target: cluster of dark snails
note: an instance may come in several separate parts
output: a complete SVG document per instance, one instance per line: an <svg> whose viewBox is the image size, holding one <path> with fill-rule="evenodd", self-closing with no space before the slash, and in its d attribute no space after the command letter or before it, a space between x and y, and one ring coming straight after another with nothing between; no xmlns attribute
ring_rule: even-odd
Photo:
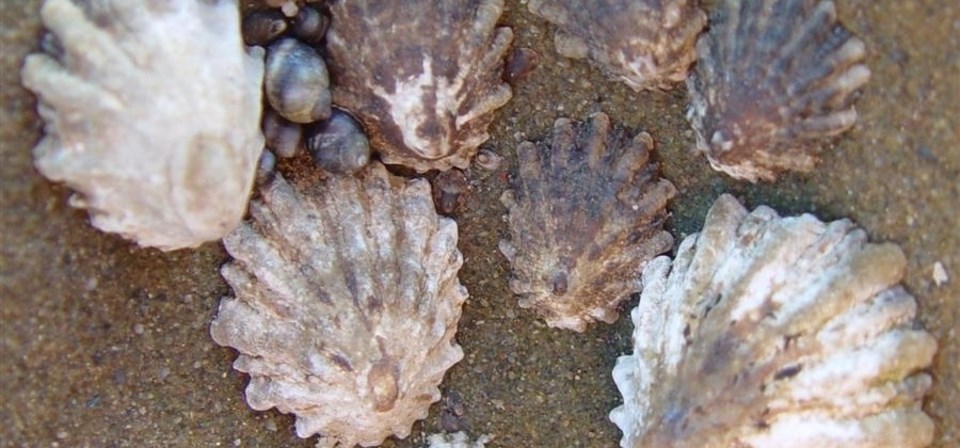
<svg viewBox="0 0 960 448"><path fill-rule="evenodd" d="M266 47L265 73L263 82L265 103L262 126L267 148L280 158L293 157L306 149L322 168L332 173L354 173L368 164L371 153L369 143L358 123L348 113L332 107L329 77L326 65L316 48L323 40L331 19L318 6L308 5L299 8L294 17L287 17L281 10L273 9L253 12L243 19L242 30L244 40L248 45Z"/></svg>

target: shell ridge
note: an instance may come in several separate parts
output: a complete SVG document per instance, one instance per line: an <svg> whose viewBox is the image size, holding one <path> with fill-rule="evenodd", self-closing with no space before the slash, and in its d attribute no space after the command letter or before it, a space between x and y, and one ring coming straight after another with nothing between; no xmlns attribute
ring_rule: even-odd
<svg viewBox="0 0 960 448"><path fill-rule="evenodd" d="M832 1L820 1L812 11L807 12L803 15L804 19L794 30L790 38L779 53L778 57L773 62L775 67L780 66L785 67L787 73L795 71L796 67L803 62L808 62L810 56L803 53L806 48L815 47L809 42L820 42L834 30L831 24L836 19Z"/></svg>
<svg viewBox="0 0 960 448"><path fill-rule="evenodd" d="M298 291L304 291L306 287L301 278L288 276L281 272L276 272L270 268L289 266L279 249L262 238L262 234L251 226L243 225L230 234L238 239L230 238L229 243L226 238L224 242L228 251L236 252L234 264L239 263L238 267L248 271L258 278L265 280L278 298L282 298L292 304L296 303L295 298Z"/></svg>
<svg viewBox="0 0 960 448"><path fill-rule="evenodd" d="M814 59L812 64L805 64L805 70L798 73L783 87L787 95L800 97L802 100L818 91L828 90L832 87L836 88L843 87L843 82L836 85L831 81L843 80L853 67L860 65L860 61L865 57L865 50L863 42L846 32L839 34L834 34L833 40L839 40L839 42L822 45L819 49L818 54L813 55ZM801 104L813 102L808 100L798 102Z"/></svg>

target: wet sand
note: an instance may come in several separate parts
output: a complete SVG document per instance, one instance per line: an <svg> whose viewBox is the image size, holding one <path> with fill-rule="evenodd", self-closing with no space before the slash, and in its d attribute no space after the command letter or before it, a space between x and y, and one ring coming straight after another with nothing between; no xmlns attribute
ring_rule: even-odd
<svg viewBox="0 0 960 448"><path fill-rule="evenodd" d="M19 86L19 67L25 54L37 49L39 0L4 0L0 7L0 121L2 256L0 260L0 440L2 446L124 447L129 446L313 446L294 435L291 416L250 410L242 400L247 378L230 368L235 352L212 343L207 330L221 296L231 293L217 272L227 255L218 244L170 253L142 249L90 227L86 213L66 206L69 190L44 180L32 166L30 151L42 134L33 96ZM960 4L938 1L840 1L840 20L866 42L873 76L858 104L860 123L828 152L814 173L784 176L778 183L753 185L724 178L691 152L694 137L685 119L686 90L637 94L586 63L559 58L552 47L554 29L527 11L525 4L511 0L501 23L514 27L515 43L540 53L541 67L515 88L513 100L500 111L486 147L506 157L505 172L515 170L517 142L545 138L558 117L584 118L597 111L606 112L616 124L654 135L664 174L679 190L669 228L678 239L699 229L711 201L724 192L734 193L750 208L766 203L784 215L811 212L822 219L853 218L874 240L899 243L910 260L905 285L919 300L921 321L937 338L941 347L932 369L936 385L924 408L937 420L936 447L960 446L960 348L957 341L960 306L960 75ZM621 435L606 415L621 400L610 375L616 357L627 352L632 325L626 317L611 325L595 325L582 334L546 328L530 311L519 309L507 286L508 267L496 244L507 233L499 198L506 185L504 174L469 169L471 192L457 216L465 262L460 278L471 293L457 337L467 356L449 372L441 387L445 396L462 396L466 415L445 425L495 437L492 447L616 447ZM440 402L407 440L385 442L386 447L421 447L426 434L442 430ZM931 272L940 261L951 279L936 287ZM285 163L284 170L305 169L306 163Z"/></svg>

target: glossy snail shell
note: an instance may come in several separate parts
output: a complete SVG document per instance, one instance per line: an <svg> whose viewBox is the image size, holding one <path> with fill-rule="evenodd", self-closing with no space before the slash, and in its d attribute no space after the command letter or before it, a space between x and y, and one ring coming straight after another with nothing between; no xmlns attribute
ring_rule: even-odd
<svg viewBox="0 0 960 448"><path fill-rule="evenodd" d="M309 123L328 118L331 112L331 94L329 90L329 79L326 65L317 52L307 45L293 38L283 38L270 46L267 52L264 84L266 96L271 107L287 120L297 123Z"/></svg>

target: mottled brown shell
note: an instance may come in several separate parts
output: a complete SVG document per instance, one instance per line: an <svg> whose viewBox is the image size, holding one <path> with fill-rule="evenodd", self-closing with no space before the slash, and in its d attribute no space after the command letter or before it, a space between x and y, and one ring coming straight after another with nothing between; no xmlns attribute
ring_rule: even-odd
<svg viewBox="0 0 960 448"><path fill-rule="evenodd" d="M381 163L373 163L355 176L346 175L288 181L278 174L262 178L257 197L249 203L251 219L224 238L224 246L234 259L222 267L222 274L236 296L223 299L210 331L216 342L240 351L233 368L251 375L245 398L254 410L274 408L297 416L297 432L302 438L320 433L322 446L374 446L390 436L407 437L415 421L426 417L430 404L440 398L439 385L446 370L462 358L463 352L453 339L467 293L456 277L463 260L456 246L458 229L453 221L435 214L427 180L407 180L389 174Z"/></svg>
<svg viewBox="0 0 960 448"><path fill-rule="evenodd" d="M519 171L502 200L509 210L510 241L500 241L500 250L510 261L513 273L510 288L521 297L520 306L535 309L550 326L582 331L593 321L614 322L618 316L616 306L640 290L638 275L647 261L671 248L674 240L661 226L667 217L666 203L675 195L675 188L670 182L659 177L657 164L650 160L654 142L649 134L641 133L632 138L623 129L613 129L606 114L598 113L585 123L575 123L567 119L556 120L551 143L523 143L518 147Z"/></svg>
<svg viewBox="0 0 960 448"><path fill-rule="evenodd" d="M671 88L673 83L683 81L696 56L694 49L697 37L706 25L707 18L696 0L607 0L591 1L588 5L578 0L530 0L529 10L557 25L556 43L558 52L570 57L588 57L614 78L626 83L634 90Z"/></svg>
<svg viewBox="0 0 960 448"><path fill-rule="evenodd" d="M632 313L634 352L619 359L612 373L625 402L609 416L624 432L620 446L634 448L888 448L919 448L932 443L935 422L922 411L923 396L931 389L932 378L921 370L930 366L938 345L934 337L916 325L916 300L900 285L907 259L896 245L868 243L866 233L847 220L823 222L811 215L783 217L764 205L750 213L730 195L721 196L710 210L702 231L684 238L672 263L668 257L657 257L644 268L642 297Z"/></svg>
<svg viewBox="0 0 960 448"><path fill-rule="evenodd" d="M510 28L497 28L496 23L503 10L503 0L339 1L329 3L332 21L326 37L329 68L332 76L334 103L350 111L363 125L375 150L379 152L384 163L404 165L421 172L433 169L466 168L480 144L490 138L486 130L493 118L493 111L505 104L511 97L510 87L502 80L504 59L513 37Z"/></svg>
<svg viewBox="0 0 960 448"><path fill-rule="evenodd" d="M825 137L837 136L854 125L858 115L853 105L857 92L869 79L870 71L864 64L865 44L837 23L833 1L803 0L724 0L712 11L710 32L701 37L697 45L698 63L687 82L692 104L689 118L696 132L698 150L705 153L713 167L732 176L754 182L760 179L773 180L780 171L808 171L813 168Z"/></svg>

